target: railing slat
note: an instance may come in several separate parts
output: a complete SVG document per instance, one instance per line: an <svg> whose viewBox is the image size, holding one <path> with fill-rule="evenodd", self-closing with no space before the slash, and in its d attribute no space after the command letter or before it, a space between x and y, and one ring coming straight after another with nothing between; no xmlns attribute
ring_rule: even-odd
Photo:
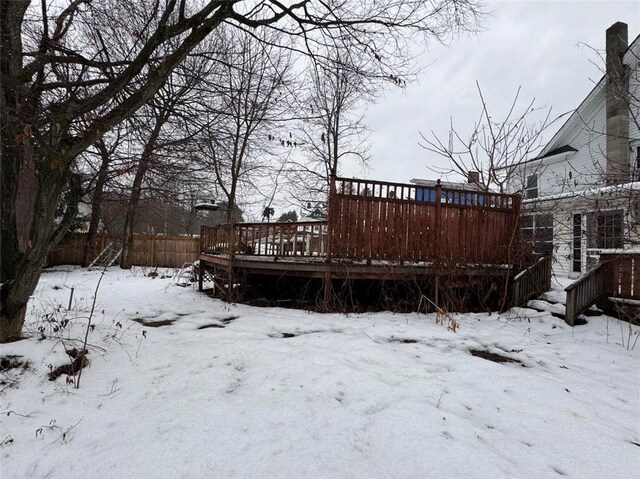
<svg viewBox="0 0 640 479"><path fill-rule="evenodd" d="M593 304L607 294L605 287L605 280L608 272L605 264L601 263L597 267L569 286L565 288L566 296L566 303L565 320L569 325L574 326L576 318Z"/></svg>
<svg viewBox="0 0 640 479"><path fill-rule="evenodd" d="M549 255L538 259L538 261L528 268L522 271L515 276L513 282L513 293L512 306L524 306L531 298L541 294L550 288L551 264L552 259Z"/></svg>

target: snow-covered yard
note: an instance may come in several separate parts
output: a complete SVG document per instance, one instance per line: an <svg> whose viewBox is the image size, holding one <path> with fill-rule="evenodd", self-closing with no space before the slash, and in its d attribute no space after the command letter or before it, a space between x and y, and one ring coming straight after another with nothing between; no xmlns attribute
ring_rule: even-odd
<svg viewBox="0 0 640 479"><path fill-rule="evenodd" d="M49 382L50 367L70 362L64 348L79 347L89 310L100 273L67 267L45 272L32 302L27 323L33 338L0 346L0 356L21 355L30 365L4 373L0 402L1 478L222 478L226 477L403 478L445 477L530 478L539 477L612 478L634 477L640 469L640 347L626 349L628 326L603 317L589 318L589 324L572 329L550 314L523 308L505 315L470 314L456 316L461 328L455 333L436 323L434 315L405 314L326 315L294 310L230 306L189 289L170 285L170 279L148 278L141 269L126 272L109 268L98 293L94 330L89 333L91 365L84 370L79 390L66 383L66 375ZM470 354L471 349L489 350L522 362L498 363ZM66 312L71 286L75 288L72 311ZM146 323L164 321L163 326L139 324L134 318ZM66 318L71 321L58 332L59 321ZM39 340L39 327L47 338Z"/></svg>

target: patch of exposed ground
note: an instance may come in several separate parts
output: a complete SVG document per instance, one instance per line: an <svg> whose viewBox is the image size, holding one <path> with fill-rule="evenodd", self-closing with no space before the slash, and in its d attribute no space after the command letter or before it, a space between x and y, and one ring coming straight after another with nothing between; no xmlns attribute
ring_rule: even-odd
<svg viewBox="0 0 640 479"><path fill-rule="evenodd" d="M13 369L20 368L28 368L28 361L19 355L7 355L0 358L0 372L6 372Z"/></svg>
<svg viewBox="0 0 640 479"><path fill-rule="evenodd" d="M212 328L223 328L235 320L239 318L239 316L228 316L230 317L220 318L216 318L216 320L220 322L206 324L198 327L197 329L200 330Z"/></svg>
<svg viewBox="0 0 640 479"><path fill-rule="evenodd" d="M217 323L214 323L210 324L206 324L199 327L196 329L200 330L212 328L222 328L226 327L222 324Z"/></svg>
<svg viewBox="0 0 640 479"><path fill-rule="evenodd" d="M293 338L302 335L314 334L328 332L341 332L339 331L333 331L315 330L310 331L302 331L292 332L283 332L271 334L268 336L275 338Z"/></svg>
<svg viewBox="0 0 640 479"><path fill-rule="evenodd" d="M469 351L473 356L477 357L494 362L499 363L512 363L523 364L520 360L486 350L478 349L470 349Z"/></svg>
<svg viewBox="0 0 640 479"><path fill-rule="evenodd" d="M174 323L176 321L175 319L155 320L157 321L151 320L147 320L143 318L132 318L132 320L138 323L148 327L157 327L168 326Z"/></svg>
<svg viewBox="0 0 640 479"><path fill-rule="evenodd" d="M387 341L391 343L412 344L419 343L420 341L415 339L409 338L401 338L393 336Z"/></svg>

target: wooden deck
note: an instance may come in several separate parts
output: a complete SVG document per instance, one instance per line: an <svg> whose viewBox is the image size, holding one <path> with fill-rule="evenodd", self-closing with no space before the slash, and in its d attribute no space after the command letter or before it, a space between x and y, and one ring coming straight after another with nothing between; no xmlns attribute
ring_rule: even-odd
<svg viewBox="0 0 640 479"><path fill-rule="evenodd" d="M289 223L242 223L201 228L200 251L201 266L253 274L332 279L368 279L395 280L437 276L442 274L466 276L515 274L513 267L514 258L518 257L520 196L415 185L356 179L334 178L331 183L326 221L316 221Z"/></svg>
<svg viewBox="0 0 640 479"><path fill-rule="evenodd" d="M435 264L420 262L415 263L371 262L335 261L327 262L325 258L308 258L291 256L277 257L262 257L250 255L235 255L231 261L227 254L218 254L214 255L202 253L200 257L201 262L221 268L227 268L231 265L235 268L250 274L257 274L281 276L287 275L314 278L325 278L329 275L336 279L405 280L415 278L424 278L443 273ZM450 275L471 276L503 275L509 266L504 265L461 264L450 268L446 271Z"/></svg>

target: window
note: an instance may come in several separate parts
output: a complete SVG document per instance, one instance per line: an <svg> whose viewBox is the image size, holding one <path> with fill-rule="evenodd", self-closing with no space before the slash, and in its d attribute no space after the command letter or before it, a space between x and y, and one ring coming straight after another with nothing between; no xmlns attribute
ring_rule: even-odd
<svg viewBox="0 0 640 479"><path fill-rule="evenodd" d="M528 240L532 240L534 231L534 215L526 215L522 217L521 226L521 230L523 239Z"/></svg>
<svg viewBox="0 0 640 479"><path fill-rule="evenodd" d="M579 273L582 271L582 213L572 214L572 271Z"/></svg>
<svg viewBox="0 0 640 479"><path fill-rule="evenodd" d="M532 174L527 177L527 183L525 191L525 198L529 199L538 197L538 174Z"/></svg>
<svg viewBox="0 0 640 479"><path fill-rule="evenodd" d="M536 215L526 215L522 217L521 228L522 236L524 240L531 241L535 252L545 255L549 255L553 253L553 214L538 214Z"/></svg>
<svg viewBox="0 0 640 479"><path fill-rule="evenodd" d="M588 223L587 227L588 243L588 248L593 248L610 249L623 247L623 236L624 214L623 210L609 210L611 211L593 212L588 213Z"/></svg>

